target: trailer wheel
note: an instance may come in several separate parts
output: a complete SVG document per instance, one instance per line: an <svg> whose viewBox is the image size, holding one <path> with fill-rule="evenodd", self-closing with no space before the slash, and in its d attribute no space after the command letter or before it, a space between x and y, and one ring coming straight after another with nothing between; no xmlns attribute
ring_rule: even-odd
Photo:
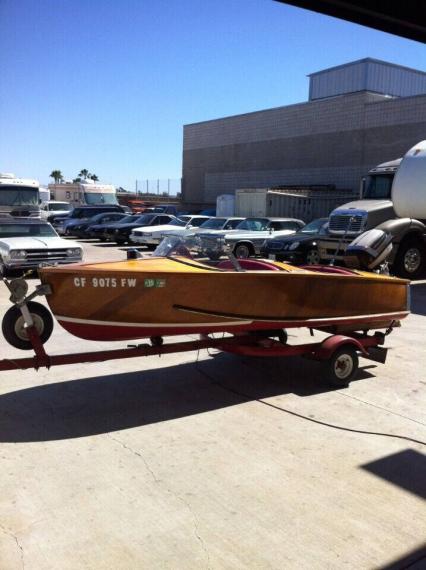
<svg viewBox="0 0 426 570"><path fill-rule="evenodd" d="M16 306L12 306L5 314L2 321L2 330L4 337L9 344L16 348L24 350L30 350L33 348L26 331L25 322L20 309ZM53 319L50 312L44 306L39 303L30 301L27 305L42 343L43 345L50 338L53 328Z"/></svg>
<svg viewBox="0 0 426 570"><path fill-rule="evenodd" d="M329 360L325 361L325 368L324 375L326 380L330 383L336 386L347 386L357 372L359 361L357 353L353 346L348 345L340 348L335 351Z"/></svg>

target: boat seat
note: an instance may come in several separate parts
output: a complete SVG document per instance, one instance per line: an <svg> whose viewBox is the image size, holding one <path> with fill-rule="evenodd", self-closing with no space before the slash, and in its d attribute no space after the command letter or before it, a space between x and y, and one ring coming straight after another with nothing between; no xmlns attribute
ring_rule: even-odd
<svg viewBox="0 0 426 570"><path fill-rule="evenodd" d="M273 264L265 261L256 260L252 259L237 259L242 269L251 270L274 271L280 271L280 268ZM229 260L222 260L216 267L220 269L231 270L235 270L233 263Z"/></svg>
<svg viewBox="0 0 426 570"><path fill-rule="evenodd" d="M301 268L306 270L316 272L346 275L354 275L354 271L341 267L330 266L322 265L302 265Z"/></svg>

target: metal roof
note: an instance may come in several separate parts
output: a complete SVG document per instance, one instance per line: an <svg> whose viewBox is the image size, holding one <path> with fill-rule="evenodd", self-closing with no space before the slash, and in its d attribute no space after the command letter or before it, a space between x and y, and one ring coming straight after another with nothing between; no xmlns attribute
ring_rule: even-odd
<svg viewBox="0 0 426 570"><path fill-rule="evenodd" d="M376 0L275 0L277 1L342 19L421 42L426 43L426 2L422 0L407 0L403 2Z"/></svg>

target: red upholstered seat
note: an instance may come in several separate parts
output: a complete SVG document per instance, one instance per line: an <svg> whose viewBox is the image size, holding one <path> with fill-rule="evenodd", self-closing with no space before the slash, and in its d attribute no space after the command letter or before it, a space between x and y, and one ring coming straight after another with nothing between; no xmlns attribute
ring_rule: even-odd
<svg viewBox="0 0 426 570"><path fill-rule="evenodd" d="M354 275L354 272L348 269L341 267L330 266L322 265L305 265L300 268L312 271L317 272L337 274L346 275Z"/></svg>
<svg viewBox="0 0 426 570"><path fill-rule="evenodd" d="M242 269L251 270L276 271L280 271L279 267L271 263L264 261L252 259L237 259ZM217 266L217 268L222 269L230 269L235 270L234 266L230 260L225 260L220 262Z"/></svg>

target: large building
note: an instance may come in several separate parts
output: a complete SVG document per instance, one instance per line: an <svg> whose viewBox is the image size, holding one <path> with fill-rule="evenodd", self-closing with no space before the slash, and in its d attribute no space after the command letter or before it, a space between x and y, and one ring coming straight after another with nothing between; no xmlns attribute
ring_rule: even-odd
<svg viewBox="0 0 426 570"><path fill-rule="evenodd" d="M239 188L257 188L281 185L334 185L338 188L357 191L362 176L374 165L402 156L415 143L426 138L426 72L420 71L373 59L368 58L310 74L309 101L302 103L191 124L184 126L182 189L184 203L194 207L214 204L218 195L232 193Z"/></svg>

